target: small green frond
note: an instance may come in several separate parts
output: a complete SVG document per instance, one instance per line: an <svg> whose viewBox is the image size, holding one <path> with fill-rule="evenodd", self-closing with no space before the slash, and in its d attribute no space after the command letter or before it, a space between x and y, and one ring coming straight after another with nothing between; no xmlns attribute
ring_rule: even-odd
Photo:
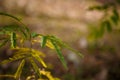
<svg viewBox="0 0 120 80"><path fill-rule="evenodd" d="M69 50L70 50L78 55L82 58L85 56L81 53L75 50L68 45L64 43L63 46Z"/></svg>
<svg viewBox="0 0 120 80"><path fill-rule="evenodd" d="M17 44L16 39L16 33L12 32L10 38L11 44L11 48L16 48L16 42Z"/></svg>
<svg viewBox="0 0 120 80"><path fill-rule="evenodd" d="M16 20L24 26L20 26L22 27L17 29L20 29L15 31L20 31L24 34L24 36L28 38L29 37L30 39L30 31L27 26L23 23L22 23L20 19L12 15L6 13L0 12L0 15L7 16L12 18ZM11 25L7 25L10 26L12 26L11 29L10 28L9 26L9 29L12 30L13 32L14 28L12 28L16 26ZM22 29L23 30L21 30L21 29Z"/></svg>
<svg viewBox="0 0 120 80"><path fill-rule="evenodd" d="M18 21L20 21L20 19L12 15L2 12L0 12L0 15L7 16L12 18Z"/></svg>
<svg viewBox="0 0 120 80"><path fill-rule="evenodd" d="M41 46L42 48L45 47L47 40L47 36L42 36L41 39Z"/></svg>
<svg viewBox="0 0 120 80"><path fill-rule="evenodd" d="M64 58L60 49L56 43L57 42L55 42L52 40L51 39L52 44L53 44L56 51L60 60L65 68L67 69L67 64Z"/></svg>
<svg viewBox="0 0 120 80"><path fill-rule="evenodd" d="M19 32L21 34L18 34L25 38L27 38L27 33L25 31L24 27L20 26L16 24L12 24L10 25L6 25L2 27L0 27L1 33L2 34L7 34L7 35L12 32L17 33Z"/></svg>
<svg viewBox="0 0 120 80"><path fill-rule="evenodd" d="M39 77L40 79L41 76L39 70L40 70L36 63L35 62L31 56L29 59L32 65L34 70L37 74Z"/></svg>
<svg viewBox="0 0 120 80"><path fill-rule="evenodd" d="M25 61L24 59L23 59L20 64L14 76L15 76L16 79L19 79L21 75L23 67L24 67Z"/></svg>

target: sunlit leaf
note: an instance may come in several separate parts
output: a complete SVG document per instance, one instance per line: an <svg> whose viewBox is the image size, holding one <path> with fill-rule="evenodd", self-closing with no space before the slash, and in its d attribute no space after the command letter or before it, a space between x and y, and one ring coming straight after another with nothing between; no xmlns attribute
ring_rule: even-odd
<svg viewBox="0 0 120 80"><path fill-rule="evenodd" d="M38 56L45 57L45 54L37 50L28 48L23 48L17 47L12 50L16 50L17 51L13 54L18 55L22 55L31 56L30 52L31 53L33 54L31 55L37 55Z"/></svg>
<svg viewBox="0 0 120 80"><path fill-rule="evenodd" d="M50 48L51 49L55 49L53 44L52 44L50 40L47 40L46 46Z"/></svg>
<svg viewBox="0 0 120 80"><path fill-rule="evenodd" d="M40 70L36 63L34 61L32 57L29 58L29 59L32 65L34 70L37 74L39 77L40 79L41 76L39 70Z"/></svg>
<svg viewBox="0 0 120 80"><path fill-rule="evenodd" d="M45 54L40 51L34 49L30 50L32 51L33 55L44 57L45 57Z"/></svg>
<svg viewBox="0 0 120 80"><path fill-rule="evenodd" d="M6 59L1 62L0 63L1 64L5 64L18 60L22 59L26 56L22 55L20 56L13 56L12 58Z"/></svg>
<svg viewBox="0 0 120 80"><path fill-rule="evenodd" d="M46 69L47 66L43 60L40 56L44 57L45 56L42 52L35 50L32 49L32 53L31 53L33 57L43 65L43 67L45 67Z"/></svg>
<svg viewBox="0 0 120 80"><path fill-rule="evenodd" d="M22 60L15 74L15 78L18 79L20 78L22 71L23 68L25 63L25 60Z"/></svg>
<svg viewBox="0 0 120 80"><path fill-rule="evenodd" d="M45 76L50 80L61 80L58 78L53 77L49 71L41 70L40 69L40 73ZM37 79L40 80L42 79Z"/></svg>
<svg viewBox="0 0 120 80"><path fill-rule="evenodd" d="M36 55L32 54L35 59L40 62L43 66L44 67L46 68L47 66L40 56L38 55Z"/></svg>
<svg viewBox="0 0 120 80"><path fill-rule="evenodd" d="M26 80L28 80L35 79L35 75L29 75L31 76L27 76Z"/></svg>

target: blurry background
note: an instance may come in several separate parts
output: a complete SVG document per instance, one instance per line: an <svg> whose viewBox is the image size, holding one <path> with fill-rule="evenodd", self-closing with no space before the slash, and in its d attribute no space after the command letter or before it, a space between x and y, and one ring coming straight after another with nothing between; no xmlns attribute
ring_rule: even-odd
<svg viewBox="0 0 120 80"><path fill-rule="evenodd" d="M46 54L48 54L45 60L50 66L50 70L54 76L59 77L63 80L120 80L120 51L119 53L120 47L120 38L119 33L120 35L119 16L119 0L0 0L0 12L4 12L12 14L22 19L23 23L24 23L34 32L38 32L38 33L54 35L60 38L65 42L75 49L81 52L85 57L81 58L77 55L67 50L63 50L63 53L68 64L69 70L67 71L64 69L54 52L47 49L43 50ZM14 68L18 65L16 64L12 65L1 65L0 68L0 74L2 74L14 72ZM5 48L0 49L0 60L2 60L2 58L10 56L12 52L11 52L6 48L8 47L3 47ZM5 17L0 16L0 26L13 23L14 21ZM113 16L115 17L111 19L114 21L112 23L112 20L109 24L108 19ZM105 27L106 24L107 26L104 30L100 31L101 27ZM95 7L91 7L94 6L99 6L104 6L103 8ZM105 20L106 21L108 22L104 24ZM38 48L37 44L35 47ZM105 8L106 5L110 5L106 7ZM97 33L102 33L100 34Z"/></svg>

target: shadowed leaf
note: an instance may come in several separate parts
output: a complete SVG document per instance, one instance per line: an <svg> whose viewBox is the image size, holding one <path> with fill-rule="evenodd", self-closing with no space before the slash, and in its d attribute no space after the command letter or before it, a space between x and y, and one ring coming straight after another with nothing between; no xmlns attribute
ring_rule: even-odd
<svg viewBox="0 0 120 80"><path fill-rule="evenodd" d="M47 40L47 36L42 36L41 39L41 46L42 48L45 47Z"/></svg>
<svg viewBox="0 0 120 80"><path fill-rule="evenodd" d="M65 68L67 69L67 64L64 58L60 49L57 45L52 39L51 41L57 53L60 60Z"/></svg>
<svg viewBox="0 0 120 80"><path fill-rule="evenodd" d="M117 10L115 8L113 11L113 15L111 17L111 21L112 19L113 23L117 25L119 20L119 14Z"/></svg>

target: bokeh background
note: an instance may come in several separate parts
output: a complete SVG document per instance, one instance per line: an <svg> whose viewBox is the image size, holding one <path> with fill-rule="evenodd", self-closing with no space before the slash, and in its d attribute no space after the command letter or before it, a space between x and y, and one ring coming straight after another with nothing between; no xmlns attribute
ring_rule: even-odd
<svg viewBox="0 0 120 80"><path fill-rule="evenodd" d="M102 5L106 4L113 3L118 7L115 7L115 8L119 15L119 4L115 1L117 0L0 0L0 12L4 12L12 14L17 17L22 19L22 22L26 24L33 32L44 34L54 35L60 38L65 42L67 43L73 48L81 52L84 56L84 58L82 58L70 51L65 49L63 49L63 55L65 56L66 62L67 60L69 70L65 70L55 53L55 52L48 49L42 49L45 54L46 52L47 56L44 60L50 65L49 69L52 73L55 76L61 78L61 80L120 80L120 32L119 19L117 25L112 25L112 31L108 32L106 30L103 36L94 37L92 37L98 33L96 29L99 29L101 22L106 19L105 15L106 11L104 10L89 10L90 6ZM0 74L13 73L18 64L16 63L12 64L12 63L8 65L0 65ZM8 48L7 46L0 49L0 60L3 60L4 58L8 58L12 53ZM6 17L0 16L0 26L2 26L8 24L14 23L14 21ZM112 14L111 10L113 9L111 8L106 10L110 14ZM34 48L39 48L37 44ZM106 14L107 18L109 18L109 15L107 15Z"/></svg>

